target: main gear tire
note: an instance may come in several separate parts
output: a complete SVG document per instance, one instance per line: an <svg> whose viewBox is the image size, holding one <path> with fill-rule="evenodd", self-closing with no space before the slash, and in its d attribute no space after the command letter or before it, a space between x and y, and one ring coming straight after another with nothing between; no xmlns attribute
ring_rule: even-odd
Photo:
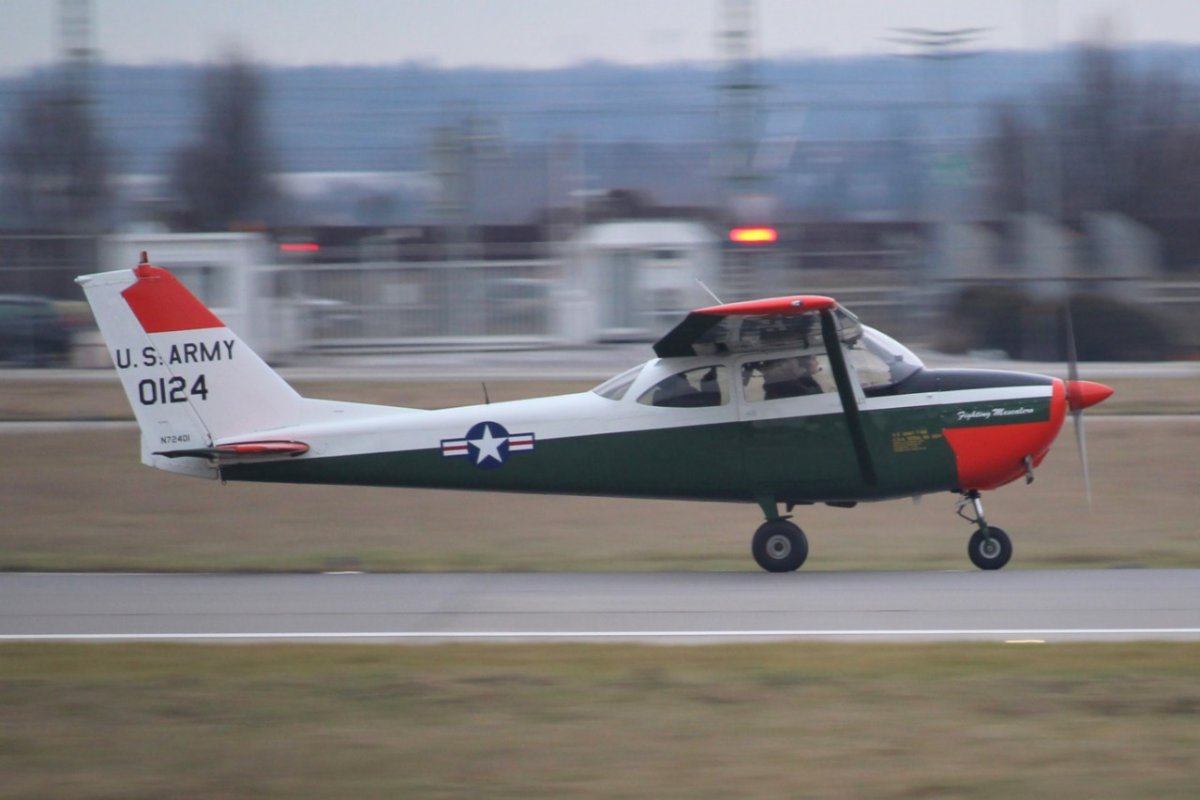
<svg viewBox="0 0 1200 800"><path fill-rule="evenodd" d="M804 532L796 525L786 520L778 519L768 521L758 528L753 538L752 547L753 556L760 567L769 572L788 572L797 570L806 560L808 553L808 543Z"/></svg>

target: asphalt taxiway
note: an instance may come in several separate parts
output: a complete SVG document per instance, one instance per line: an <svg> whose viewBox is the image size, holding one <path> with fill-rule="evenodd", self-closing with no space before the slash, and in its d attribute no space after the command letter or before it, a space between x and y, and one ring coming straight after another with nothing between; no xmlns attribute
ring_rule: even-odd
<svg viewBox="0 0 1200 800"><path fill-rule="evenodd" d="M764 573L342 574L243 575L197 574L0 574L0 641L382 641L386 642L491 641L637 641L695 643L733 641L820 640L943 641L1200 640L1200 570L1009 570L995 572L800 572L778 576Z"/></svg>

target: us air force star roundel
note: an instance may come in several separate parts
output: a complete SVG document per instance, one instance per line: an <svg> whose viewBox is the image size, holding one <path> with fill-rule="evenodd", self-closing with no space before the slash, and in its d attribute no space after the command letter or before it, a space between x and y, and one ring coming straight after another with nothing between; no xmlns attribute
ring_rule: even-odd
<svg viewBox="0 0 1200 800"><path fill-rule="evenodd" d="M504 465L512 452L533 451L535 442L534 433L510 434L504 426L492 421L485 421L473 425L462 439L441 439L442 454L446 457L464 456L469 457L474 465L481 469L495 469Z"/></svg>

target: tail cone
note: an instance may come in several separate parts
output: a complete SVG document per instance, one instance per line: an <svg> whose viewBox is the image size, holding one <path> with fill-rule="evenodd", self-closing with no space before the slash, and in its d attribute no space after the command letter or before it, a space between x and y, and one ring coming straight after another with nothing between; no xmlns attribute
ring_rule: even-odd
<svg viewBox="0 0 1200 800"><path fill-rule="evenodd" d="M1077 412L1090 407L1103 401L1113 394L1114 390L1109 386L1095 382L1083 380L1067 380L1066 385L1066 398L1071 412Z"/></svg>

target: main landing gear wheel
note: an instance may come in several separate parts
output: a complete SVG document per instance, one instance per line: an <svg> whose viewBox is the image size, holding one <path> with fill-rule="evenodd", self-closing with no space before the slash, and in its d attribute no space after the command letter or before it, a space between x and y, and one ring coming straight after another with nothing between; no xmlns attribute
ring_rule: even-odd
<svg viewBox="0 0 1200 800"><path fill-rule="evenodd" d="M1012 555L1013 549L1011 541L1006 532L999 528L993 527L988 527L987 531L977 530L969 540L968 553L973 564L982 570L998 570L1007 564Z"/></svg>
<svg viewBox="0 0 1200 800"><path fill-rule="evenodd" d="M797 570L806 560L808 553L808 545L806 535L798 526L784 519L768 520L759 527L753 537L752 552L757 563L765 570L772 572L788 572Z"/></svg>

